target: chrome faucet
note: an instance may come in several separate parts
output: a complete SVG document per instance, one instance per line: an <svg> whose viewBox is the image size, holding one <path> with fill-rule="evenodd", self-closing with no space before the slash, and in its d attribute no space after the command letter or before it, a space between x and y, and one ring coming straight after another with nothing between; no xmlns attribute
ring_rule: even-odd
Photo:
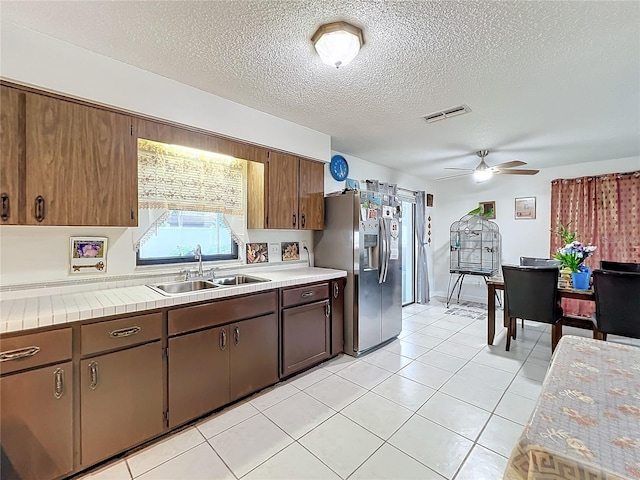
<svg viewBox="0 0 640 480"><path fill-rule="evenodd" d="M203 275L202 256L202 252L201 245L197 244L195 253L194 257L198 262L198 276L202 277Z"/></svg>

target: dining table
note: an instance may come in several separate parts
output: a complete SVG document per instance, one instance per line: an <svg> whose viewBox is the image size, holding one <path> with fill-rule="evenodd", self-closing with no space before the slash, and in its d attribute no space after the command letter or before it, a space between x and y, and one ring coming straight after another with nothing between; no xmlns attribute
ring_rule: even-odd
<svg viewBox="0 0 640 480"><path fill-rule="evenodd" d="M488 345L492 345L495 337L495 318L497 291L501 290L504 291L504 281L501 275L487 278L486 282L488 290L488 307L487 330L487 339ZM590 301L595 301L593 287L587 290L580 290L574 289L563 284L559 284L558 290L560 299L565 298ZM563 325L589 329L593 329L593 321L589 318L585 318L569 316L563 318ZM503 326L507 327L507 299L505 298L503 302Z"/></svg>
<svg viewBox="0 0 640 480"><path fill-rule="evenodd" d="M640 380L640 347L568 335L561 338L555 351L532 414L513 449L504 473L504 480L630 480L640 478Z"/></svg>

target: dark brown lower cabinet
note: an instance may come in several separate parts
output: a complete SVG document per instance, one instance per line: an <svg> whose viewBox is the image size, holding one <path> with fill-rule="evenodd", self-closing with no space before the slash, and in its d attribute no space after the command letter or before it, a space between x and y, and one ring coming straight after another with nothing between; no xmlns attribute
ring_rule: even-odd
<svg viewBox="0 0 640 480"><path fill-rule="evenodd" d="M169 339L168 372L169 424L170 428L186 422L226 404L230 402L229 387L229 353L230 347L229 326L225 326L174 337Z"/></svg>
<svg viewBox="0 0 640 480"><path fill-rule="evenodd" d="M344 351L344 326L345 292L346 278L339 278L331 281L330 287L331 303L331 356L334 356Z"/></svg>
<svg viewBox="0 0 640 480"><path fill-rule="evenodd" d="M282 313L282 375L287 376L312 365L320 362L330 356L331 341L330 334L330 316L329 299L305 305L284 309Z"/></svg>
<svg viewBox="0 0 640 480"><path fill-rule="evenodd" d="M277 317L275 313L231 324L230 330L230 400L232 401L245 396L277 382L278 378L278 324Z"/></svg>
<svg viewBox="0 0 640 480"><path fill-rule="evenodd" d="M163 392L162 349L160 340L147 344L82 360L80 364L81 452L81 464L86 467L161 433L164 427L163 416Z"/></svg>
<svg viewBox="0 0 640 480"><path fill-rule="evenodd" d="M0 379L0 396L1 406L0 429L0 441L2 456L0 460L1 472L0 477L4 480L39 480L59 477L73 471L73 370L71 361L21 373L11 374Z"/></svg>

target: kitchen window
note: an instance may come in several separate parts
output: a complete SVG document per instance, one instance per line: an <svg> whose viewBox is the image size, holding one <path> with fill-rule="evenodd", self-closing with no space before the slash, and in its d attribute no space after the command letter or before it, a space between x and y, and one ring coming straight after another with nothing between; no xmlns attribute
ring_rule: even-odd
<svg viewBox="0 0 640 480"><path fill-rule="evenodd" d="M238 247L227 224L222 213L175 210L171 210L165 221L157 225L157 233L140 246L137 256L137 265L177 263L196 261L194 257L197 244L201 245L203 261L229 260L238 258Z"/></svg>
<svg viewBox="0 0 640 480"><path fill-rule="evenodd" d="M133 233L133 242L138 265L181 263L195 261L196 245L202 246L202 261L232 260L240 258L238 245L244 245L246 233L246 181L247 161L211 152L146 140L138 138L138 182L139 224Z"/></svg>

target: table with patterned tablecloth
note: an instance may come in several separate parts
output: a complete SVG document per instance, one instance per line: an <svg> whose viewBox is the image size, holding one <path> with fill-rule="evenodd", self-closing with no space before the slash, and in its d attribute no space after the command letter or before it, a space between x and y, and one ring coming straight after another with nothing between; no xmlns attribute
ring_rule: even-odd
<svg viewBox="0 0 640 480"><path fill-rule="evenodd" d="M504 476L504 480L605 480L640 479L640 348L574 336L563 336L556 349L535 409L508 462Z"/></svg>

